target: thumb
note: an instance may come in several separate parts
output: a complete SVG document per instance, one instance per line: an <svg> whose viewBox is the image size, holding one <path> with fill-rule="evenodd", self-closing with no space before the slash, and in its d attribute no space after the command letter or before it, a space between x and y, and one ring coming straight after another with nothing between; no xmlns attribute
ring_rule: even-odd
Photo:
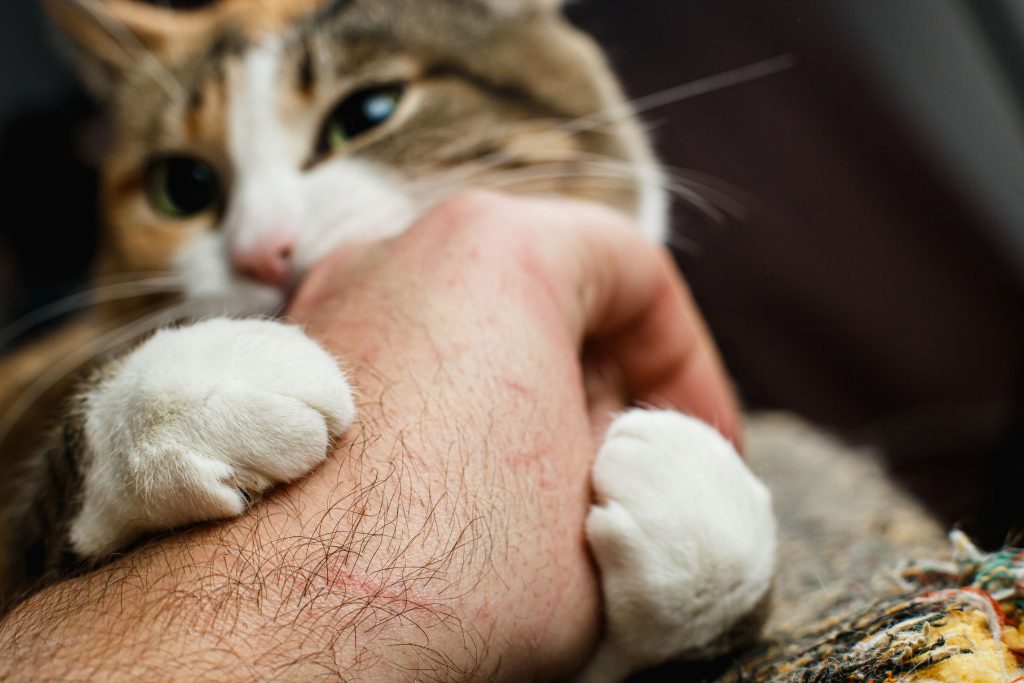
<svg viewBox="0 0 1024 683"><path fill-rule="evenodd" d="M737 445L741 442L740 412L725 371L708 330L668 251L647 242L633 224L607 210L594 209L576 238L582 242L575 251L583 261L578 268L568 270L576 278L575 287L580 316L573 331L581 342L587 341L588 355L614 367L634 401L690 413L714 426Z"/></svg>

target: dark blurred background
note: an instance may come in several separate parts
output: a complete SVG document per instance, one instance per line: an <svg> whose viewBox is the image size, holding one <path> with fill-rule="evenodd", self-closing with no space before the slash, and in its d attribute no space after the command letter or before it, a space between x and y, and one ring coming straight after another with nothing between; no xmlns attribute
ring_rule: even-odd
<svg viewBox="0 0 1024 683"><path fill-rule="evenodd" d="M699 186L726 211L718 222L680 206L676 217L678 257L749 408L793 410L858 442L882 445L895 475L944 518L996 545L1024 522L1017 491L1024 485L1024 5L1014 0L584 0L571 7L571 17L605 44L631 95L638 97L774 56L792 54L797 64L787 72L645 112L663 158L676 174ZM79 159L91 106L49 50L36 2L13 0L0 8L0 200L0 318L8 319L82 285L95 240L95 175Z"/></svg>

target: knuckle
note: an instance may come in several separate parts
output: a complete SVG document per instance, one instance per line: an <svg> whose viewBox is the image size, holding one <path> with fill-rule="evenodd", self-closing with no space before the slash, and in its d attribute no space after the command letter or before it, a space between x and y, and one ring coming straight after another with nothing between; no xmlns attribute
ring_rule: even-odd
<svg viewBox="0 0 1024 683"><path fill-rule="evenodd" d="M453 225L462 225L479 221L495 215L512 200L494 192L478 189L471 189L459 193L443 201L436 209L437 214L447 223Z"/></svg>
<svg viewBox="0 0 1024 683"><path fill-rule="evenodd" d="M447 199L433 209L421 223L422 227L420 234L429 234L425 239L430 245L486 242L496 236L501 240L509 231L505 229L513 216L518 223L522 223L522 200L509 197L491 191L474 189L460 193Z"/></svg>

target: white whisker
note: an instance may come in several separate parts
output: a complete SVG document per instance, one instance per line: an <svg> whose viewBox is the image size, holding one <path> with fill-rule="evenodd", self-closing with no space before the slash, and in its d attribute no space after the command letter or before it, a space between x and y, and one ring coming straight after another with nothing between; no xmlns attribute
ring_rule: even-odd
<svg viewBox="0 0 1024 683"><path fill-rule="evenodd" d="M0 444L1 446L16 424L37 401L67 376L105 351L114 349L178 317L181 311L181 306L162 307L155 313L146 316L97 337L88 344L57 360L47 370L39 376L10 404L0 420Z"/></svg>
<svg viewBox="0 0 1024 683"><path fill-rule="evenodd" d="M638 98L626 103L627 110L619 115L630 116L657 108L757 80L786 71L794 67L798 61L793 54L784 54L705 77Z"/></svg>
<svg viewBox="0 0 1024 683"><path fill-rule="evenodd" d="M589 187L599 187L594 181L604 180L608 181L604 186L610 189L622 189L624 180L635 180L637 175L626 169L596 169L592 170L551 171L547 172L495 175L487 180L486 186L498 189L508 189L534 182L549 180L562 180L587 179ZM687 187L663 182L664 189L716 222L724 222L724 217L718 209L698 193Z"/></svg>
<svg viewBox="0 0 1024 683"><path fill-rule="evenodd" d="M594 131L651 110L754 81L791 69L796 65L796 57L791 54L785 54L708 76L628 101L614 104L601 111L563 123L561 127L571 131L573 135Z"/></svg>
<svg viewBox="0 0 1024 683"><path fill-rule="evenodd" d="M661 177L658 181L659 185L718 223L724 222L725 214L737 221L743 222L750 213L747 204L733 196L728 192L711 183L718 180L705 174L684 169L668 167L661 167ZM645 179L644 171L636 168L634 164L610 157L605 158L601 155L584 153L578 155L581 163L608 168L614 168L639 180Z"/></svg>
<svg viewBox="0 0 1024 683"><path fill-rule="evenodd" d="M156 83L173 99L183 101L187 99L187 94L184 88L167 66L150 50L142 42L129 28L119 21L97 0L76 0L108 33L133 60L137 61Z"/></svg>
<svg viewBox="0 0 1024 683"><path fill-rule="evenodd" d="M666 238L664 245L671 250L691 256L700 256L702 252L702 248L700 243L678 231L673 231Z"/></svg>
<svg viewBox="0 0 1024 683"><path fill-rule="evenodd" d="M520 188L530 182L586 178L592 181L602 179L619 181L614 187L621 190L623 179L638 182L648 179L648 172L630 162L603 155L565 150L562 156L520 168L494 171L513 159L509 154L496 154L479 162L468 163L418 182L413 188L421 193L421 200L441 198L471 185L485 186L494 189L509 189ZM719 223L725 222L724 211L734 218L741 218L746 208L722 194L725 201L717 204L700 192L700 183L670 173L658 178L658 185L712 221Z"/></svg>
<svg viewBox="0 0 1024 683"><path fill-rule="evenodd" d="M144 280L107 284L77 292L45 305L28 313L0 329L0 349L4 348L26 332L44 323L69 313L102 303L124 300L148 294L174 293L180 291L180 280L172 277L158 277Z"/></svg>
<svg viewBox="0 0 1024 683"><path fill-rule="evenodd" d="M453 148L469 149L484 143L501 140L516 132L526 133L543 130L550 131L558 129L564 130L568 139L585 132L600 132L601 128L657 108L764 78L793 68L797 64L795 55L786 54L756 62L701 78L625 102L614 104L608 107L574 119L553 119L549 118L533 119L508 126L497 132L492 131L476 137L467 138L460 132L451 146L435 151L435 158L442 159L451 154Z"/></svg>

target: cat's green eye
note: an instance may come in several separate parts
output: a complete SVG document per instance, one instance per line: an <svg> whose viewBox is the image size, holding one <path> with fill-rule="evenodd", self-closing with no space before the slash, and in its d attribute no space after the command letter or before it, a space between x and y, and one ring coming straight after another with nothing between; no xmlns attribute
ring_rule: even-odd
<svg viewBox="0 0 1024 683"><path fill-rule="evenodd" d="M220 191L217 176L211 167L196 159L183 156L165 156L153 160L146 169L144 181L147 200L155 211L164 216L175 219L185 219L202 213L215 207L220 200Z"/></svg>
<svg viewBox="0 0 1024 683"><path fill-rule="evenodd" d="M342 101L327 119L318 144L318 152L325 153L336 150L360 135L384 123L394 115L404 93L404 88L399 85L390 85L359 91Z"/></svg>

